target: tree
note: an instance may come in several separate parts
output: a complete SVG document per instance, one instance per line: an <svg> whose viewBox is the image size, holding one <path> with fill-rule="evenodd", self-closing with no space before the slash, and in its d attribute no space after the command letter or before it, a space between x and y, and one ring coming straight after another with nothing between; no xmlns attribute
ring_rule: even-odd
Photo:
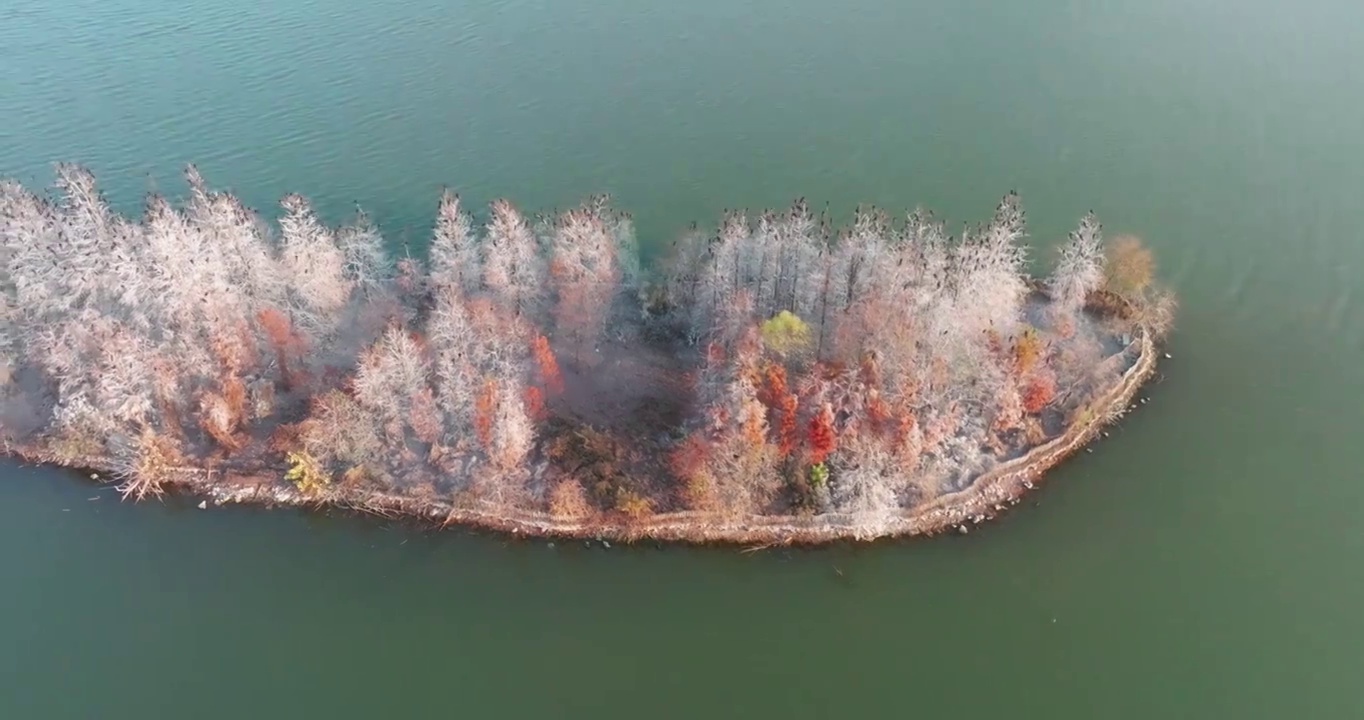
<svg viewBox="0 0 1364 720"><path fill-rule="evenodd" d="M547 508L560 519L591 518L595 503L638 518L667 502L613 476L603 489L569 467L540 474L537 430L550 435L543 457L555 463L561 434L573 433L571 412L546 422L565 381L555 349L583 361L628 312L667 322L649 341L688 340L700 348L665 347L682 366L669 366L659 352L625 359L620 381L648 380L643 397L678 388L662 408L691 407L668 457L683 505L732 516L816 508L853 514L859 527L875 529L903 504L958 489L1009 452L1004 443L1045 441L1044 419L1079 416L1131 366L1134 343L1114 353L1115 342L1136 328L1168 327L1174 304L1151 289L1154 259L1136 239L1120 239L1104 252L1098 220L1088 214L1066 240L1049 280L1052 320L1033 327L1044 304L1025 275L1024 216L1015 194L1004 197L989 222L950 238L941 222L918 210L901 220L865 207L837 234L800 199L784 212L727 213L713 235L693 230L678 246L662 292L630 294L637 278L632 222L600 197L532 224L506 201L493 202L487 227L476 233L456 194L444 192L432 240L430 275L411 257L389 258L380 231L365 214L334 232L298 194L284 197L277 233L233 195L208 189L196 167L185 168L190 195L181 207L153 194L135 221L106 204L89 170L63 164L52 192L40 195L0 181L0 395L11 415L38 414L30 429L0 428L6 441L76 463L115 462L135 493L155 493L170 463L198 464L237 450L250 462L261 455L247 444L269 435L271 453L290 459L292 479L311 489L392 486L397 476L415 476L402 491L418 501L433 488L430 470L411 467L422 457L445 473L476 481L476 498L497 507ZM1100 286L1136 301L1098 323L1081 311ZM600 435L619 457L632 457L611 433L657 437L668 427L610 428Z"/></svg>
<svg viewBox="0 0 1364 720"><path fill-rule="evenodd" d="M835 479L832 485L832 495L835 506L841 511L859 515L860 525L869 532L888 520L899 506L898 494L905 481L906 474L901 462L886 446L884 442L870 435L858 435L842 450L831 459Z"/></svg>
<svg viewBox="0 0 1364 720"><path fill-rule="evenodd" d="M369 216L357 207L355 219L336 233L336 241L344 257L343 278L367 296L382 292L391 278L393 270L392 264L384 248L384 241Z"/></svg>
<svg viewBox="0 0 1364 720"><path fill-rule="evenodd" d="M0 182L0 245L4 254L4 271L8 280L6 292L13 295L12 305L23 317L38 320L62 311L71 298L64 293L66 250L61 244L57 213L52 204L30 192L15 181Z"/></svg>
<svg viewBox="0 0 1364 720"><path fill-rule="evenodd" d="M797 396L789 390L786 369L782 366L774 363L766 366L764 373L764 385L759 396L760 401L769 408L769 425L775 429L779 455L784 458L791 456L799 440L797 430L799 402Z"/></svg>
<svg viewBox="0 0 1364 720"><path fill-rule="evenodd" d="M304 318L315 328L322 328L331 324L337 312L346 304L354 283L346 279L346 256L337 244L333 233L318 220L308 202L301 195L289 194L280 202L285 214L279 220L283 244L283 261L293 295Z"/></svg>
<svg viewBox="0 0 1364 720"><path fill-rule="evenodd" d="M363 472L370 475L378 475L386 456L383 440L379 433L379 420L375 414L341 391L331 391L313 399L308 417L300 429L300 443L305 451L331 470L338 470L343 473L359 468Z"/></svg>
<svg viewBox="0 0 1364 720"><path fill-rule="evenodd" d="M551 491L549 503L549 512L557 520L580 520L588 517L594 513L586 493L581 483L573 479L568 479L558 482Z"/></svg>
<svg viewBox="0 0 1364 720"><path fill-rule="evenodd" d="M468 215L462 210L459 195L447 189L442 192L431 248L431 281L437 289L448 286L466 292L475 289L480 281L480 261L476 238Z"/></svg>
<svg viewBox="0 0 1364 720"><path fill-rule="evenodd" d="M389 328L373 346L362 354L353 383L356 400L382 418L391 436L402 437L411 419L411 400L429 393L427 381L430 364L426 351L410 332L395 325ZM423 427L423 433L430 435L439 435L433 428ZM423 412L434 413L434 407L422 407ZM422 418L430 421L435 422L435 418Z"/></svg>
<svg viewBox="0 0 1364 720"><path fill-rule="evenodd" d="M735 301L740 289L740 271L744 261L744 248L750 235L747 219L740 213L728 213L722 222L716 239L709 249L710 261L700 274L699 287L702 300L696 303L692 321L692 335L697 338L713 339L716 334L730 330L736 325L747 322L748 317L731 311L735 306ZM747 305L752 305L751 296Z"/></svg>
<svg viewBox="0 0 1364 720"><path fill-rule="evenodd" d="M1090 294L1102 287L1104 280L1104 261L1101 226L1092 212L1083 217L1078 228L1070 233L1066 242L1061 248L1058 260L1049 283L1053 300L1058 307L1071 314L1078 312L1085 304Z"/></svg>
<svg viewBox="0 0 1364 720"><path fill-rule="evenodd" d="M564 390L563 380L558 363L547 339L542 335L536 335L532 344L532 351L540 381L547 392L554 395L561 394Z"/></svg>
<svg viewBox="0 0 1364 720"><path fill-rule="evenodd" d="M503 310L514 316L525 316L530 322L538 322L545 293L545 278L544 265L537 241L526 221L508 201L498 200L491 203L491 218L487 227L483 261L483 282Z"/></svg>
<svg viewBox="0 0 1364 720"><path fill-rule="evenodd" d="M1154 256L1138 237L1125 235L1115 239L1109 248L1105 264L1106 288L1130 299L1139 299L1154 278L1155 268Z"/></svg>
<svg viewBox="0 0 1364 720"><path fill-rule="evenodd" d="M67 296L62 300L70 307L77 307L89 301L97 301L109 285L102 281L109 267L102 258L109 257L113 250L114 217L89 170L78 165L59 164L56 169L56 185L62 197L58 206L60 219L56 261L61 262Z"/></svg>
<svg viewBox="0 0 1364 720"><path fill-rule="evenodd" d="M521 401L522 391L514 381L504 378L496 383L496 407L492 431L491 458L495 467L507 474L518 474L524 467L524 462L535 440L534 426Z"/></svg>
<svg viewBox="0 0 1364 720"><path fill-rule="evenodd" d="M834 413L830 403L825 402L811 419L809 424L807 439L810 451L810 464L822 464L837 447L838 436L834 424Z"/></svg>
<svg viewBox="0 0 1364 720"><path fill-rule="evenodd" d="M991 327L1008 334L1021 319L1024 300L1029 292L1024 273L1027 261L1026 250L1018 243L1024 236L1024 217L1017 194L1011 193L1002 200L989 224L967 234L955 251L955 292L951 295L950 310L942 316L945 323L939 327L953 331L947 334L959 343L968 341Z"/></svg>
<svg viewBox="0 0 1364 720"><path fill-rule="evenodd" d="M184 249L201 259L200 265L219 291L230 288L247 304L242 314L251 316L265 307L286 307L289 285L284 269L276 256L265 222L230 193L209 192L195 165L188 165L184 173L192 194L184 212L185 220L193 231L189 238L199 237L196 243Z"/></svg>
<svg viewBox="0 0 1364 720"><path fill-rule="evenodd" d="M620 289L620 272L617 262L616 238L601 216L602 207L590 205L563 213L558 217L551 235L551 252L550 275L557 298L553 313L557 329L573 350L574 359L581 363L584 351L592 354L605 329L612 304Z"/></svg>
<svg viewBox="0 0 1364 720"><path fill-rule="evenodd" d="M762 324L761 330L764 346L783 357L799 354L809 349L813 335L808 325L799 317L785 309Z"/></svg>
<svg viewBox="0 0 1364 720"><path fill-rule="evenodd" d="M257 322L266 334L275 353L276 363L282 380L287 388L296 384L298 378L292 371L301 361L308 349L307 339L297 332L287 316L276 308L266 308L261 310L257 316Z"/></svg>
<svg viewBox="0 0 1364 720"><path fill-rule="evenodd" d="M1055 373L1047 369L1032 374L1028 379L1023 389L1022 401L1024 412L1031 415L1036 415L1053 402L1057 395L1057 382Z"/></svg>
<svg viewBox="0 0 1364 720"><path fill-rule="evenodd" d="M413 434L419 441L428 445L434 445L440 443L444 436L444 418L436 402L434 393L429 386L423 384L408 400L408 425Z"/></svg>

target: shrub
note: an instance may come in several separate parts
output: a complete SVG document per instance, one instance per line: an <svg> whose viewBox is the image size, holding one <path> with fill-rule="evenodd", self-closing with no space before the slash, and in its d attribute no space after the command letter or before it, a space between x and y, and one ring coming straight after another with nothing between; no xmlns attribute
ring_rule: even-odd
<svg viewBox="0 0 1364 720"><path fill-rule="evenodd" d="M652 501L635 491L624 487L617 487L615 508L633 520L639 520L653 512Z"/></svg>
<svg viewBox="0 0 1364 720"><path fill-rule="evenodd" d="M564 520L585 518L593 514L594 509L588 500L586 492L581 483L574 479L567 479L556 484L550 493L549 506L549 512L555 519Z"/></svg>
<svg viewBox="0 0 1364 720"><path fill-rule="evenodd" d="M148 428L143 430L137 441L136 454L130 466L115 473L122 481L117 488L124 498L140 500L150 496L160 496L174 469L184 464L185 460L177 444L171 439Z"/></svg>
<svg viewBox="0 0 1364 720"><path fill-rule="evenodd" d="M293 483L300 492L309 495L319 494L327 489L331 484L331 480L315 457L306 452L289 452L288 459L290 466L285 475L285 479Z"/></svg>
<svg viewBox="0 0 1364 720"><path fill-rule="evenodd" d="M829 477L829 470L825 463L821 462L810 466L808 475L811 487L820 487L827 484Z"/></svg>

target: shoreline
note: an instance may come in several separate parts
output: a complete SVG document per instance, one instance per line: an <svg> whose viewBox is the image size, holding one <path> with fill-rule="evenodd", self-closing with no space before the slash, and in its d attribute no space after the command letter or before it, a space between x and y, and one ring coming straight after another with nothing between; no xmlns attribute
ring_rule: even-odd
<svg viewBox="0 0 1364 720"><path fill-rule="evenodd" d="M938 497L913 509L879 513L733 517L692 511L663 513L632 521L609 515L582 521L556 519L546 512L487 507L456 507L442 499L422 499L375 492L336 492L323 496L308 496L282 480L283 473L231 472L221 476L212 468L184 467L165 483L168 488L205 499L215 504L251 504L272 507L330 508L462 526L522 537L581 539L629 542L644 540L690 544L716 544L756 546L816 545L849 540L864 542L893 537L932 536L950 532L968 533L971 526L995 519L1040 485L1044 474L1087 445L1104 428L1124 416L1139 389L1153 376L1160 352L1150 330L1142 326L1138 340L1141 351L1135 363L1124 372L1117 383L1090 403L1092 416L1084 422L1071 425L1062 434L977 476L967 487ZM6 448L6 454L30 462L110 474L112 463L93 456L77 463L59 463L42 451L17 446Z"/></svg>

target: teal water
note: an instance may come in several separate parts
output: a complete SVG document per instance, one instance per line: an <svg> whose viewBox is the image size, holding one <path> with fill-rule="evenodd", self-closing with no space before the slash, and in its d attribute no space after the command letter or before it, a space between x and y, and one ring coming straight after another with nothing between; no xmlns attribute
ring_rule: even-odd
<svg viewBox="0 0 1364 720"><path fill-rule="evenodd" d="M727 550L528 543L452 531L436 534L374 520L243 509L199 511L187 500L131 505L75 474L5 465L0 483L0 718L479 717L733 717L1364 718L1364 564L1364 236L1364 144L1361 140L1364 5L1348 0L1158 0L1062 1L663 2L200 0L74 0L63 3L0 3L0 174L43 185L57 159L89 163L116 204L132 212L148 188L180 193L179 166L194 160L209 180L265 210L285 191L303 191L336 220L358 199L395 241L421 249L442 183L480 204L501 195L542 210L606 190L635 215L643 244L657 250L690 221L713 222L725 207L783 205L799 194L846 215L858 201L903 209L920 203L957 222L984 218L1008 189L1022 192L1036 244L1047 247L1089 208L1112 230L1144 235L1183 301L1179 330L1149 403L1004 522L962 538L742 555Z"/></svg>

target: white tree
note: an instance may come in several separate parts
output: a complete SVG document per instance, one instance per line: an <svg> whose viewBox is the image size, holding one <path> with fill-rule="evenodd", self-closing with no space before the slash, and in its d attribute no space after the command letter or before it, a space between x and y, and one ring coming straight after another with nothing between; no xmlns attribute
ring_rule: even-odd
<svg viewBox="0 0 1364 720"><path fill-rule="evenodd" d="M728 318L733 316L734 301L742 285L740 279L746 246L751 235L747 220L741 213L729 213L720 226L717 238L710 246L708 264L700 274L698 299L693 317L693 336L699 338L708 337L713 331L716 321L723 316Z"/></svg>
<svg viewBox="0 0 1364 720"><path fill-rule="evenodd" d="M805 318L815 314L820 280L818 261L826 244L823 227L810 212L803 198L796 201L778 226L779 250L777 273L774 283L776 302L772 309L773 313L787 310Z"/></svg>
<svg viewBox="0 0 1364 720"><path fill-rule="evenodd" d="M480 262L477 240L469 217L462 209L459 196L448 189L442 192L431 248L431 279L436 291L448 284L464 292L474 290L480 282Z"/></svg>
<svg viewBox="0 0 1364 720"><path fill-rule="evenodd" d="M497 394L495 418L493 424L493 445L492 458L495 466L504 472L515 473L523 468L527 457L535 441L534 425L527 414L522 400L523 384L515 379L503 377L497 381Z"/></svg>
<svg viewBox="0 0 1364 720"><path fill-rule="evenodd" d="M605 330L611 308L620 287L620 271L617 260L616 237L603 219L600 206L589 205L558 216L551 234L551 281L556 294L554 313L557 331L570 342L575 359L581 360L584 352L591 353Z"/></svg>
<svg viewBox="0 0 1364 720"><path fill-rule="evenodd" d="M65 269L66 253L60 236L61 231L56 210L48 201L33 194L14 181L0 182L0 246L4 253L4 268L7 279L5 291L13 293L15 308L30 322L37 322L63 310L71 298L65 294Z"/></svg>
<svg viewBox="0 0 1364 720"><path fill-rule="evenodd" d="M58 253L57 262L61 265L66 295L63 300L68 308L78 307L87 302L98 301L100 292L107 287L103 279L109 268L106 258L114 251L114 217L97 187L94 176L85 167L69 164L58 164L56 186L61 195L57 208L60 216Z"/></svg>
<svg viewBox="0 0 1364 720"><path fill-rule="evenodd" d="M220 294L228 292L237 296L246 315L254 316L256 312L267 307L284 307L287 301L288 282L277 258L265 223L231 194L210 192L196 167L190 164L184 172L191 190L191 195L184 212L186 220L202 239L186 250L194 256L193 262L218 288Z"/></svg>
<svg viewBox="0 0 1364 720"><path fill-rule="evenodd" d="M384 246L384 240L368 215L357 207L355 219L336 233L336 240L345 260L343 277L368 297L386 294L392 278L393 264Z"/></svg>
<svg viewBox="0 0 1364 720"><path fill-rule="evenodd" d="M475 398L478 386L478 374L474 359L478 353L474 327L469 319L462 296L454 286L447 284L438 288L434 306L427 323L427 336L432 350L437 402L444 411L455 434L467 436L472 431Z"/></svg>
<svg viewBox="0 0 1364 720"><path fill-rule="evenodd" d="M832 496L837 509L857 516L859 526L866 530L874 530L888 521L899 507L898 492L905 483L905 469L900 459L886 449L883 442L867 434L858 433L851 436L840 450L832 455L829 462L835 478L832 489Z"/></svg>
<svg viewBox="0 0 1364 720"><path fill-rule="evenodd" d="M967 234L957 248L956 263L956 282L952 324L960 333L959 337L975 337L989 329L1010 334L1021 320L1023 305L1029 291L1025 274L1027 259L1026 249L1019 242L1024 236L1024 216L1016 194L1011 193L1001 201L991 222L983 228Z"/></svg>
<svg viewBox="0 0 1364 720"><path fill-rule="evenodd" d="M696 320L700 315L699 308L710 307L702 286L702 278L709 266L710 240L694 222L686 231L673 242L666 257L659 263L668 310L671 317L693 332L690 340L695 341Z"/></svg>
<svg viewBox="0 0 1364 720"><path fill-rule="evenodd" d="M1078 312L1085 304L1089 295L1104 284L1104 265L1105 259L1102 244L1102 227L1093 213L1088 213L1082 219L1077 229L1069 233L1067 240L1062 247L1049 283L1053 299L1059 308L1071 313Z"/></svg>
<svg viewBox="0 0 1364 720"><path fill-rule="evenodd" d="M640 275L638 242L632 218L629 214L611 209L609 196L599 195L591 200L590 205L596 215L602 219L614 239L616 263L618 267L622 284L629 289L638 286Z"/></svg>
<svg viewBox="0 0 1364 720"><path fill-rule="evenodd" d="M484 254L483 278L485 285L505 311L535 322L541 320L541 310L545 296L545 269L538 243L524 217L506 200L498 200L491 203L491 218L487 227Z"/></svg>
<svg viewBox="0 0 1364 720"><path fill-rule="evenodd" d="M425 352L408 331L395 325L386 330L377 342L362 354L354 381L355 398L364 406L379 414L391 429L390 434L398 434L406 421L408 408L411 398L426 387L430 364Z"/></svg>
<svg viewBox="0 0 1364 720"><path fill-rule="evenodd" d="M353 284L345 278L346 257L337 244L333 233L319 221L308 202L301 195L291 194L282 198L281 205L286 213L279 219L283 248L283 265L288 274L298 307L309 324L315 328L327 328L335 318L335 314L347 303Z"/></svg>

